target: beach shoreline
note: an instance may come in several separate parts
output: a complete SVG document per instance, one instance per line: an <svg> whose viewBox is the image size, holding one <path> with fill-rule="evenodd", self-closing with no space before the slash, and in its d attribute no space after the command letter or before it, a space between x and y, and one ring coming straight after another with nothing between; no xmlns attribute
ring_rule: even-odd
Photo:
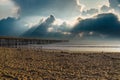
<svg viewBox="0 0 120 80"><path fill-rule="evenodd" d="M3 80L44 80L97 80L120 80L120 53L114 52L74 52L59 50L50 50L46 49L34 50L30 49L10 48L0 48L0 79Z"/></svg>

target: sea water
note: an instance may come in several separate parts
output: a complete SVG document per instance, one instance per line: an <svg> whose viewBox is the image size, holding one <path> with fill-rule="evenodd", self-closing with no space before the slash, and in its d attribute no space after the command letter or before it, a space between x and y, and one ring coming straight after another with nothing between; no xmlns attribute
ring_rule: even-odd
<svg viewBox="0 0 120 80"><path fill-rule="evenodd" d="M51 49L62 50L75 51L90 51L93 52L91 51L98 52L120 52L120 46L110 45L109 46L105 45L43 45L42 47L45 49Z"/></svg>

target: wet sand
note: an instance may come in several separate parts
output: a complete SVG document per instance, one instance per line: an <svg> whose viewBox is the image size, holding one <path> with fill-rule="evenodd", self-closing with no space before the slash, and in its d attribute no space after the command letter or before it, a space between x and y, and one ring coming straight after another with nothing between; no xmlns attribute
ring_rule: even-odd
<svg viewBox="0 0 120 80"><path fill-rule="evenodd" d="M14 49L4 48L0 48L0 80L120 80L120 53L112 53L104 52L69 52L65 51L49 50L37 50L19 49Z"/></svg>

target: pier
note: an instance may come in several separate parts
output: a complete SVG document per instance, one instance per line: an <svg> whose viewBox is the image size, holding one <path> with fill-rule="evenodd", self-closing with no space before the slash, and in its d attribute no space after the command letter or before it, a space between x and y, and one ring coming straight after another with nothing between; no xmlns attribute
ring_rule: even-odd
<svg viewBox="0 0 120 80"><path fill-rule="evenodd" d="M17 48L22 46L33 45L39 45L48 44L57 43L64 42L68 42L68 40L64 40L52 39L47 39L33 38L27 38L13 37L0 37L0 47L6 47Z"/></svg>

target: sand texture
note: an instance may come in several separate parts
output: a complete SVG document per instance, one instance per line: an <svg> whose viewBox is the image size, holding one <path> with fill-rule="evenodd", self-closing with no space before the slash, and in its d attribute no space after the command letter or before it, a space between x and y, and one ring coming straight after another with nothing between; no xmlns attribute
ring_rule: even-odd
<svg viewBox="0 0 120 80"><path fill-rule="evenodd" d="M73 52L56 51L52 50L53 51L46 50L42 50L38 51L23 49L14 49L4 48L0 48L0 80L120 80L120 53L110 53L98 52L94 53L90 52L89 53L81 52L71 53Z"/></svg>

